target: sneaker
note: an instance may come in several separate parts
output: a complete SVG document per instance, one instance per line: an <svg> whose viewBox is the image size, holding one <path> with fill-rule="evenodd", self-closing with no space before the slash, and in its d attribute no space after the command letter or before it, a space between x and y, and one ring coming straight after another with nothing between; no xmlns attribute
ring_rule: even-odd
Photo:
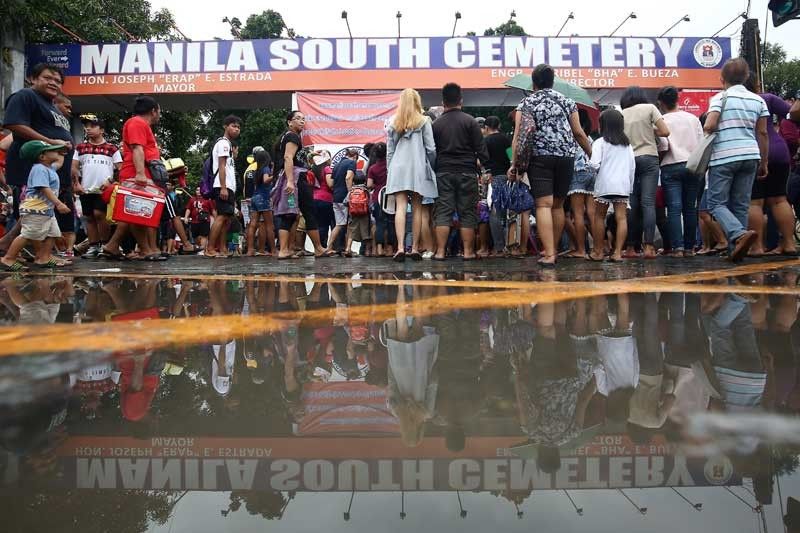
<svg viewBox="0 0 800 533"><path fill-rule="evenodd" d="M426 251L422 253L422 259L425 260L431 260L434 256L435 255L434 252L430 251Z"/></svg>
<svg viewBox="0 0 800 533"><path fill-rule="evenodd" d="M81 257L87 259L96 259L101 251L101 245L94 245L89 247L87 251L83 253Z"/></svg>

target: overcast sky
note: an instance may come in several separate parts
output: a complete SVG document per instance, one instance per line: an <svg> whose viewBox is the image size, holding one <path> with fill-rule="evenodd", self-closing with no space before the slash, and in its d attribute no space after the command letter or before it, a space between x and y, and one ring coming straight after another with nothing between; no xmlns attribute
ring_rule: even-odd
<svg viewBox="0 0 800 533"><path fill-rule="evenodd" d="M198 14L198 0L150 0L154 8L166 7L174 13L179 28L191 39L231 38L228 25L222 22L223 17L238 17L243 21L250 15L271 7L281 12L288 26L301 35L317 37L347 37L347 29L341 17L341 10L347 10L354 37L394 36L397 32L396 10L402 11L401 32L402 36L443 36L452 34L455 10L459 10L462 15L456 30L457 35L475 30L479 35L488 27L493 27L507 21L512 10L516 11L518 23L531 35L547 36L556 34L570 11L574 11L576 19L569 21L563 35L601 36L609 34L631 11L635 11L639 18L628 21L616 35L658 36L686 13L691 17L691 22L682 22L668 35L702 37L713 35L751 4L750 16L759 19L763 40L768 0L676 0L644 3L638 0L617 0L602 2L595 0L566 0L543 6L552 2L524 2L517 0L494 0L477 2L432 2L428 0L410 0L400 3L341 0L337 2L310 0L287 2L279 7L256 0L239 0L235 2L204 2ZM782 43L791 56L800 56L800 20L775 28L770 26L767 32L768 41ZM739 36L741 18L724 30L720 36Z"/></svg>

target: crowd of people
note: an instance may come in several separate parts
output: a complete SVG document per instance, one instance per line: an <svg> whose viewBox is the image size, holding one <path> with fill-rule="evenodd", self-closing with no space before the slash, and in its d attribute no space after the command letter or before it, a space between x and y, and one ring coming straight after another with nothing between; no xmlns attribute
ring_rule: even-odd
<svg viewBox="0 0 800 533"><path fill-rule="evenodd" d="M403 90L382 142L348 148L334 165L329 151L303 145L304 115L297 110L287 114L286 129L272 148L253 147L245 173L236 169L242 120L233 114L225 118L221 137L213 143L194 194L186 191L185 167L167 170L154 133L162 113L158 101L140 95L122 129L120 147L106 141L103 121L93 114L81 115L86 138L77 144L70 133L71 103L61 91L62 74L54 65L36 65L30 75L31 86L16 93L7 102L3 126L11 132L0 143L4 151L7 231L0 241L3 268L15 272L34 267L59 268L70 265L75 252L89 258L164 260L176 253L223 257L241 254L286 259L361 255L413 261L538 256L538 265L550 268L563 258L618 262L627 259L724 254L734 261L767 255L796 256L794 193L793 169L798 146L800 107L772 94L756 94L747 62L735 57L720 70L723 89L700 119L678 108L678 89L665 86L653 102L639 87L630 87L621 95L620 109L608 108L593 119L588 110L554 90L555 72L548 64L538 65L532 72L532 92L512 111L513 135L503 134L501 117L476 118L463 111L462 89L453 82L442 87L442 106L424 110L417 90ZM114 182L164 196L160 226L112 219L107 206ZM690 168L688 162L703 145L705 135L712 136L707 171ZM85 239L76 244L76 223Z"/></svg>

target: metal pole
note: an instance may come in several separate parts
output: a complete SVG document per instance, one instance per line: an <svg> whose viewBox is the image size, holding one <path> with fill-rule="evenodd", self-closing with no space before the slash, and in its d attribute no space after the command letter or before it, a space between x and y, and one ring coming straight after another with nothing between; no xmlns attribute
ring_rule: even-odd
<svg viewBox="0 0 800 533"><path fill-rule="evenodd" d="M467 511L463 508L460 496L460 492L456 490L459 505L460 509L460 516L462 519L467 517Z"/></svg>
<svg viewBox="0 0 800 533"><path fill-rule="evenodd" d="M401 34L400 29L400 22L402 15L402 14L399 10L396 15L397 20L398 38L399 39Z"/></svg>
<svg viewBox="0 0 800 533"><path fill-rule="evenodd" d="M579 508L575 503L571 496L570 495L567 490L563 490L563 491L570 501L576 512L579 516L583 516L583 508Z"/></svg>
<svg viewBox="0 0 800 533"><path fill-rule="evenodd" d="M461 13L457 11L455 13L455 17L454 24L451 37L455 37L456 28L457 24L461 17Z"/></svg>
<svg viewBox="0 0 800 533"><path fill-rule="evenodd" d="M681 22L686 21L690 21L689 19L689 15L687 14L680 18L676 23L669 27L666 31L662 33L659 37L663 37L673 29L678 26Z"/></svg>
<svg viewBox="0 0 800 533"><path fill-rule="evenodd" d="M350 512L354 498L355 490L351 491L351 496L348 508L346 512L345 512L343 516L345 521L349 521L350 517Z"/></svg>
<svg viewBox="0 0 800 533"><path fill-rule="evenodd" d="M702 503L694 503L692 502L675 488L676 487L671 487L672 490L682 499L693 508L697 511L702 511Z"/></svg>
<svg viewBox="0 0 800 533"><path fill-rule="evenodd" d="M561 33L562 32L569 21L569 20L574 19L574 12L570 12L559 30L556 35L556 37L559 37Z"/></svg>
<svg viewBox="0 0 800 533"><path fill-rule="evenodd" d="M632 18L636 18L636 16L634 13L630 13L614 30L609 35L609 37L613 36L628 20Z"/></svg>
<svg viewBox="0 0 800 533"><path fill-rule="evenodd" d="M647 508L638 506L622 489L618 489L618 493L619 491L641 515L645 515L647 512Z"/></svg>
<svg viewBox="0 0 800 533"><path fill-rule="evenodd" d="M740 18L744 18L745 19L747 18L745 13L741 13L738 15L732 20L711 36L712 38L717 36L720 33L726 29Z"/></svg>
<svg viewBox="0 0 800 533"><path fill-rule="evenodd" d="M729 487L725 486L724 489L744 504L754 512L759 512L759 511L761 507L760 505L756 507L751 506L748 502L731 490Z"/></svg>
<svg viewBox="0 0 800 533"><path fill-rule="evenodd" d="M400 516L401 520L405 520L406 514L404 510L404 491L401 491L401 509Z"/></svg>

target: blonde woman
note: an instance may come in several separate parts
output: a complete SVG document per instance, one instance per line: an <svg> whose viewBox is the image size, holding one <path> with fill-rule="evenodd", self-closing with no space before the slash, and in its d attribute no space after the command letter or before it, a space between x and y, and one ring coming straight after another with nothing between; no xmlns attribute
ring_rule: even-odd
<svg viewBox="0 0 800 533"><path fill-rule="evenodd" d="M397 113L390 122L387 138L387 178L386 193L394 195L396 201L395 224L398 243L398 249L394 256L394 261L401 262L405 260L404 241L408 200L410 195L412 208L412 249L409 257L413 260L423 259L418 247L422 221L422 198L438 198L438 193L434 171L436 152L431 121L423 113L420 95L416 90L408 88L401 93Z"/></svg>

